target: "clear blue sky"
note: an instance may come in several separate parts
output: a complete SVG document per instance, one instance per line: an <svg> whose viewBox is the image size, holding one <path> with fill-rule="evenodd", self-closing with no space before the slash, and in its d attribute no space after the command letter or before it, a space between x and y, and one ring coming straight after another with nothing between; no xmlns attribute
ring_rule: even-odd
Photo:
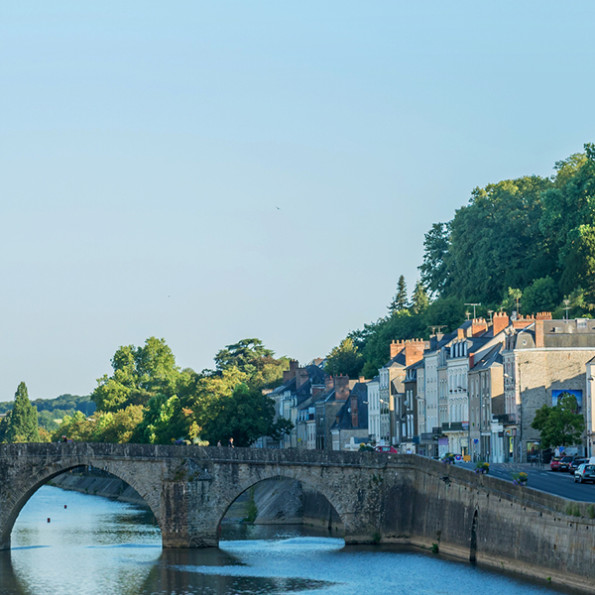
<svg viewBox="0 0 595 595"><path fill-rule="evenodd" d="M424 1L416 2L282 1L34 1L23 0L0 4L0 165L2 317L0 327L0 400L11 400L21 379L27 383L31 399L91 392L120 344L142 345L149 335L165 338L181 366L200 370L213 365L212 357L221 347L247 337L258 337L278 355L294 356L303 363L326 354L350 331L385 314L401 273L412 291L423 255L423 237L434 222L450 220L476 186L529 174L552 175L554 163L595 140L593 101L595 94L595 3L588 1Z"/></svg>

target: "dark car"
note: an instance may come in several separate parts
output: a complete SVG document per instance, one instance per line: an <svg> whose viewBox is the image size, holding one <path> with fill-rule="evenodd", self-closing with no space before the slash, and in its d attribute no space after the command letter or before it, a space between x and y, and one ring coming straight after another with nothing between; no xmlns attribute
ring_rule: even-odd
<svg viewBox="0 0 595 595"><path fill-rule="evenodd" d="M574 458L570 465L569 472L573 474L578 468L581 464L589 463L589 459L587 458Z"/></svg>
<svg viewBox="0 0 595 595"><path fill-rule="evenodd" d="M563 471L567 472L570 470L570 466L572 462L574 457L572 456L564 456L560 459L559 464L559 471Z"/></svg>
<svg viewBox="0 0 595 595"><path fill-rule="evenodd" d="M582 463L579 467L574 474L574 481L580 483L587 482L591 482L595 483L595 465L586 463Z"/></svg>

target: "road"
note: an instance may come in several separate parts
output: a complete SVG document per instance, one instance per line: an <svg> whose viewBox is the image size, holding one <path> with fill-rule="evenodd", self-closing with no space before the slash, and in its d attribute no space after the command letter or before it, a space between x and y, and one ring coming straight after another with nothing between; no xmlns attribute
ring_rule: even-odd
<svg viewBox="0 0 595 595"><path fill-rule="evenodd" d="M505 464L491 463L489 475L512 482L512 474L522 471L528 473L528 487L536 489L572 500L595 503L595 484L581 484L575 483L572 474L565 472L552 472L548 466L539 464L519 464L509 463ZM455 465L474 470L475 463L457 463Z"/></svg>

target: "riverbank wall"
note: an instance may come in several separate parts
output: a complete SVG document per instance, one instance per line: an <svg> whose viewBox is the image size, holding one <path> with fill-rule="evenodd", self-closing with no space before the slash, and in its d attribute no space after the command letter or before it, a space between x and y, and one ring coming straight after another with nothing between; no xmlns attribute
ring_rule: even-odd
<svg viewBox="0 0 595 595"><path fill-rule="evenodd" d="M107 475L102 475L98 473L65 473L54 477L49 484L70 491L76 491L81 493L109 498L123 502L130 503L143 508L147 508L146 502L143 499L133 488L121 480L115 477Z"/></svg>
<svg viewBox="0 0 595 595"><path fill-rule="evenodd" d="M400 503L394 512L395 518L383 528L381 541L411 545L496 569L516 573L540 580L547 584L573 588L591 594L595 580L595 504L572 501L543 492L485 475L476 474L455 466L428 460L416 460L415 473L406 475L398 493Z"/></svg>

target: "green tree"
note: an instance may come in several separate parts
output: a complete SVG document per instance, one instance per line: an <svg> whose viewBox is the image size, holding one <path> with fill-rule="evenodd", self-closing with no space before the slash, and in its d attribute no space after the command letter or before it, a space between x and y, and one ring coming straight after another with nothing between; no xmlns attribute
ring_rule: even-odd
<svg viewBox="0 0 595 595"><path fill-rule="evenodd" d="M207 421L203 429L202 436L211 444L215 444L219 441L227 445L229 438L233 438L236 446L249 446L261 436L269 436L278 437L279 433L290 430L291 423L284 419L275 424L274 419L275 412L273 401L259 390L244 384L240 384L235 387L231 396L219 400L213 411L214 415Z"/></svg>
<svg viewBox="0 0 595 595"><path fill-rule="evenodd" d="M556 308L560 298L557 284L551 277L547 276L536 280L524 290L523 294L522 311L526 314L532 314L546 311L551 312Z"/></svg>
<svg viewBox="0 0 595 595"><path fill-rule="evenodd" d="M541 444L543 448L574 445L579 443L585 427L585 423L583 415L578 412L577 400L574 395L567 393L563 393L559 399L557 405L552 407L544 405L536 411L534 419L531 426L539 431Z"/></svg>
<svg viewBox="0 0 595 595"><path fill-rule="evenodd" d="M130 405L146 405L152 397L158 394L173 395L176 391L176 384L180 377L180 372L175 363L175 359L172 352L163 339L148 338L143 347L123 346L118 349L111 361L113 372L112 376L105 375L98 380L98 385L91 396L99 411L116 411L120 409L124 409Z"/></svg>
<svg viewBox="0 0 595 595"><path fill-rule="evenodd" d="M412 297L411 310L413 314L422 314L426 311L429 306L429 299L426 291L420 280L416 284Z"/></svg>
<svg viewBox="0 0 595 595"><path fill-rule="evenodd" d="M595 301L595 145L589 143L584 146L585 154L576 154L563 161L556 163L557 174L554 180L554 186L543 194L544 210L540 220L541 231L550 239L552 252L555 256L561 292L568 294L579 287L587 290L589 301Z"/></svg>
<svg viewBox="0 0 595 595"><path fill-rule="evenodd" d="M28 391L25 383L21 381L15 394L14 406L5 419L1 433L0 439L5 442L11 443L22 442L40 442L37 415L37 410L30 402L28 396Z"/></svg>
<svg viewBox="0 0 595 595"><path fill-rule="evenodd" d="M398 280L397 287L397 291L395 296L388 307L389 313L392 314L406 309L407 305L407 292L405 279L403 275L400 275Z"/></svg>
<svg viewBox="0 0 595 595"><path fill-rule="evenodd" d="M57 441L65 439L72 440L78 442L89 442L93 441L96 423L96 418L87 418L81 411L77 411L71 416L65 416L59 426L52 435L52 440Z"/></svg>
<svg viewBox="0 0 595 595"><path fill-rule="evenodd" d="M352 339L347 336L338 347L333 348L326 358L325 369L326 373L333 376L343 375L347 375L351 378L358 378L364 364L363 356L354 344Z"/></svg>
<svg viewBox="0 0 595 595"><path fill-rule="evenodd" d="M424 251L423 262L419 269L421 273L421 280L424 285L432 295L440 295L444 294L449 285L449 275L448 262L450 246L450 223L435 223L425 235L424 240Z"/></svg>

